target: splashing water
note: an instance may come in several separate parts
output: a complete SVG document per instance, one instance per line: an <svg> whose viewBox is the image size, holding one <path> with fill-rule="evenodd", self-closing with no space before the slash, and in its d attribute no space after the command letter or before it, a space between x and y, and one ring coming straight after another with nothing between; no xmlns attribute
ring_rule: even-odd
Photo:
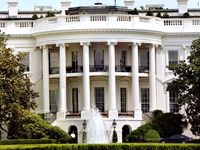
<svg viewBox="0 0 200 150"><path fill-rule="evenodd" d="M105 126L101 116L98 110L99 109L93 108L91 110L91 117L88 121L86 129L87 137L87 138L86 142L90 144L110 143L109 142L108 135L107 135Z"/></svg>

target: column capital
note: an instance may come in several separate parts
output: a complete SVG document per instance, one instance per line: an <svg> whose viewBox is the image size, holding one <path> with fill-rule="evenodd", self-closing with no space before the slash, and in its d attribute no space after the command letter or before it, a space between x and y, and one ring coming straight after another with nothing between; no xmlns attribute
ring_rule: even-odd
<svg viewBox="0 0 200 150"><path fill-rule="evenodd" d="M156 43L152 42L151 44L150 42L150 47L159 48L157 47L163 44L159 43Z"/></svg>
<svg viewBox="0 0 200 150"><path fill-rule="evenodd" d="M107 41L107 45L115 45L113 46L117 45L117 41Z"/></svg>
<svg viewBox="0 0 200 150"><path fill-rule="evenodd" d="M80 45L83 46L90 46L90 42L86 42L88 41L84 42L80 42Z"/></svg>
<svg viewBox="0 0 200 150"><path fill-rule="evenodd" d="M142 44L142 42L138 41L132 41L132 46L141 46Z"/></svg>
<svg viewBox="0 0 200 150"><path fill-rule="evenodd" d="M56 47L64 47L68 45L69 44L63 43L56 43Z"/></svg>
<svg viewBox="0 0 200 150"><path fill-rule="evenodd" d="M48 45L40 45L42 46L39 46L39 49L43 50L41 49L47 49L48 47Z"/></svg>

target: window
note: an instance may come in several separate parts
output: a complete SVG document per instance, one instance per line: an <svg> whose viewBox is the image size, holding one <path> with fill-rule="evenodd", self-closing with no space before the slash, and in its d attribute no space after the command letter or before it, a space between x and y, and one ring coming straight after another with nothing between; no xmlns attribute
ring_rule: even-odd
<svg viewBox="0 0 200 150"><path fill-rule="evenodd" d="M140 62L142 63L140 65L144 67L148 67L149 65L149 52L148 51L144 51L140 53L142 54L140 56L141 60Z"/></svg>
<svg viewBox="0 0 200 150"><path fill-rule="evenodd" d="M24 52L23 55L24 53L23 61L22 59L22 63L24 66L24 70L25 72L29 72L30 70L30 55L29 57L30 53L28 52Z"/></svg>
<svg viewBox="0 0 200 150"><path fill-rule="evenodd" d="M142 112L144 113L149 112L149 88L142 88L141 91L141 104Z"/></svg>
<svg viewBox="0 0 200 150"><path fill-rule="evenodd" d="M121 97L121 112L126 112L126 97L127 99L126 95L127 96L126 92L126 88L120 88L120 92L121 96L120 99Z"/></svg>
<svg viewBox="0 0 200 150"><path fill-rule="evenodd" d="M58 68L59 64L59 53L55 51L51 51L50 54L50 59L49 63L50 67L50 73L54 74L55 73L59 73L59 66Z"/></svg>
<svg viewBox="0 0 200 150"><path fill-rule="evenodd" d="M95 102L96 108L98 108L100 112L104 112L104 87L96 87L95 90Z"/></svg>
<svg viewBox="0 0 200 150"><path fill-rule="evenodd" d="M178 51L168 51L169 65L173 65L178 63Z"/></svg>
<svg viewBox="0 0 200 150"><path fill-rule="evenodd" d="M72 88L72 101L73 109L73 113L78 113L78 88Z"/></svg>
<svg viewBox="0 0 200 150"><path fill-rule="evenodd" d="M72 51L72 72L77 72L78 70L78 52L76 51Z"/></svg>
<svg viewBox="0 0 200 150"><path fill-rule="evenodd" d="M58 103L57 105L58 99L58 94L59 96L58 90L50 90L50 112L55 113L58 111Z"/></svg>
<svg viewBox="0 0 200 150"><path fill-rule="evenodd" d="M170 112L171 112L175 113L179 111L178 106L177 100L178 98L178 94L176 92L172 91L170 91L169 93L169 97L170 101L169 99L170 103Z"/></svg>
<svg viewBox="0 0 200 150"><path fill-rule="evenodd" d="M102 50L95 50L94 53L94 66L96 70L94 71L103 71L104 67L104 51Z"/></svg>
<svg viewBox="0 0 200 150"><path fill-rule="evenodd" d="M120 65L124 67L126 66L126 51L124 50L122 50L121 55Z"/></svg>

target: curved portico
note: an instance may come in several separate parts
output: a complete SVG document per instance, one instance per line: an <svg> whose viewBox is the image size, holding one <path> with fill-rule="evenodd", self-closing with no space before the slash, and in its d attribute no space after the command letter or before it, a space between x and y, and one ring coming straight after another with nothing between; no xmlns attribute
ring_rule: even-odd
<svg viewBox="0 0 200 150"><path fill-rule="evenodd" d="M43 67L46 68L47 63L51 64L50 56L49 56L52 50L58 54L59 65L57 66L59 71L52 73L48 74L47 70L43 69L43 89L46 94L49 95L47 86L48 86L51 79L59 79L59 93L58 106L57 119L65 119L67 115L70 111L66 108L71 107L66 105L72 105L71 100L68 93L68 79L73 78L79 78L82 87L78 89L80 95L78 100L80 106L78 111L81 111L81 118L85 119L89 117L89 111L93 104L95 104L95 98L94 89L90 89L98 85L93 86L93 84L90 80L95 77L104 77L106 80L106 87L104 87L104 92L108 87L108 92L104 99L104 103L105 107L103 113L110 118L117 118L121 111L118 103L117 90L117 82L118 77L122 77L126 76L130 79L131 83L131 89L132 93L129 100L130 105L128 110L127 109L127 114L132 111L132 117L140 120L142 117L141 103L140 92L140 79L145 78L148 82L148 86L151 90L149 91L150 99L150 111L156 110L156 91L155 84L156 80L155 67L155 57L156 45L160 45L160 43L151 42L147 43L140 40L127 42L116 40L100 42L91 41L72 43L59 43L44 46L42 50L43 52ZM149 71L144 72L139 65L139 55L140 49L146 49L149 54ZM78 58L79 64L78 68L73 71L69 71L68 64L73 64L67 60L72 61L72 57L71 52L74 49L80 49ZM104 58L105 63L103 68L98 66L95 62L94 50L99 49L104 49ZM124 67L119 59L121 56L121 49L127 50L131 54L129 58L131 60ZM48 112L48 108L50 107L50 101L45 94L43 98L43 104L44 112ZM129 70L126 66L130 66ZM51 66L48 65L50 69L51 71ZM89 66L93 66L92 68Z"/></svg>

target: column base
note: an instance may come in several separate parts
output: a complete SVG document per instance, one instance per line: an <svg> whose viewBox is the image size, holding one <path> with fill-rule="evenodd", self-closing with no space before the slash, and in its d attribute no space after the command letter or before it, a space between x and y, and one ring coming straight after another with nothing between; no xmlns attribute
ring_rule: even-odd
<svg viewBox="0 0 200 150"><path fill-rule="evenodd" d="M134 118L140 120L142 120L142 111L140 110L134 110Z"/></svg>
<svg viewBox="0 0 200 150"><path fill-rule="evenodd" d="M59 111L61 112L57 112L56 117L57 120L61 120L65 119L66 115L66 114L67 113L63 112Z"/></svg>
<svg viewBox="0 0 200 150"><path fill-rule="evenodd" d="M112 119L118 118L118 111L116 110L109 110L109 112L108 113L110 114L108 114L109 118L114 118Z"/></svg>
<svg viewBox="0 0 200 150"><path fill-rule="evenodd" d="M84 110L82 111L81 112L81 119L90 119L91 115L91 111L89 110Z"/></svg>

